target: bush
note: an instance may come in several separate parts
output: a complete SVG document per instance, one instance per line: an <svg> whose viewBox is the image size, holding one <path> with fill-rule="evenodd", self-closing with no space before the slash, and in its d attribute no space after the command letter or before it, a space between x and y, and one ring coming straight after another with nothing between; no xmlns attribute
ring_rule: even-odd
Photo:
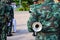
<svg viewBox="0 0 60 40"><path fill-rule="evenodd" d="M24 9L23 8L19 8L19 11L24 11Z"/></svg>
<svg viewBox="0 0 60 40"><path fill-rule="evenodd" d="M22 8L18 8L15 10L20 11L24 11L24 9Z"/></svg>
<svg viewBox="0 0 60 40"><path fill-rule="evenodd" d="M20 11L28 11L30 9L27 7L24 8L23 6L22 8L18 8L15 10Z"/></svg>
<svg viewBox="0 0 60 40"><path fill-rule="evenodd" d="M27 7L26 6L25 11L28 11L30 9Z"/></svg>

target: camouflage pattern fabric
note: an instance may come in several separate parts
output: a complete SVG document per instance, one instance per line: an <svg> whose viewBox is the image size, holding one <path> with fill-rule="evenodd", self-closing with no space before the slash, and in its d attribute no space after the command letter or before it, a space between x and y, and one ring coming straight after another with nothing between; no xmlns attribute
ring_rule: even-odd
<svg viewBox="0 0 60 40"><path fill-rule="evenodd" d="M12 6L9 5L7 9L8 9L9 21L7 27L7 33L8 35L11 34L12 28L12 23L14 16L14 12ZM9 24L10 22L10 26ZM9 25L9 26L8 27L8 25Z"/></svg>
<svg viewBox="0 0 60 40"><path fill-rule="evenodd" d="M6 13L7 13L7 11L6 6L8 5L3 4L5 3L0 2L0 40L7 40L6 32L7 34L6 30L7 32L7 23L8 17Z"/></svg>
<svg viewBox="0 0 60 40"><path fill-rule="evenodd" d="M60 22L59 21L60 21L59 17L60 18L60 3L55 4L53 0L45 0L45 2L42 4L41 5L34 6L34 8L33 8L34 10L31 11L34 11L35 16L33 16L38 18L35 18L35 19L33 18L32 19L34 19L33 21L36 20L35 22L38 20L38 22L40 22L42 24L43 27L42 27L42 30L36 33L38 35L35 36L36 38L35 40L59 40L60 37L60 32L59 31L60 31L60 27L59 26L60 26ZM28 26L28 29L30 29L32 32L34 31L32 31L33 29L32 29L32 26L31 26L32 24L30 25L30 27ZM33 14L32 12L31 14ZM36 19L38 19L36 20ZM32 23L32 21L31 22ZM38 17L37 16L38 16ZM32 30L31 29L32 29Z"/></svg>
<svg viewBox="0 0 60 40"><path fill-rule="evenodd" d="M35 40L58 40L58 35L52 33L52 34L45 33L47 34L43 33L40 32L40 34L39 32L35 38Z"/></svg>
<svg viewBox="0 0 60 40"><path fill-rule="evenodd" d="M57 10L59 9L58 5L54 4L52 0L47 0L49 1L45 0L48 1L46 3L48 4L43 4L41 8L40 9L41 15L39 19L39 20L43 27L42 31L37 33L36 40L59 40L58 37L59 39L59 34L60 26L59 28L60 22L59 24L60 18L59 20L60 16L60 13L59 15L60 11ZM41 32L42 32L42 33L41 34Z"/></svg>
<svg viewBox="0 0 60 40"><path fill-rule="evenodd" d="M39 14L37 15L37 13L35 13L36 10L35 10L35 6L38 6L37 8L40 7L41 4L36 4L36 5L35 4L30 6L30 11L31 13L30 13L30 17L29 20L28 19L27 26L28 26L28 30L29 32L33 32L32 25L34 22L38 22L38 16L39 16ZM39 6L38 5L39 5Z"/></svg>

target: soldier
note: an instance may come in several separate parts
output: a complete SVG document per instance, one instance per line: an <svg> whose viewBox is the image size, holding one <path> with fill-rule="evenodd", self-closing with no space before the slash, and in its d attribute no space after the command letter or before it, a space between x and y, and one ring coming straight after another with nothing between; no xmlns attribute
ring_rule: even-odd
<svg viewBox="0 0 60 40"><path fill-rule="evenodd" d="M40 5L40 7L37 6L35 6L35 10L33 10L35 14L37 15L35 16L36 18L35 18L35 20L37 19L38 20L38 22L40 22L42 24L42 29L41 29L41 26L39 26L39 23L37 27L34 25L35 26L35 29L33 28L33 26L30 26L31 28L30 29L34 30L32 32L36 31L37 30L37 32L35 33L36 35L35 37L36 37L36 40L59 40L60 37L59 36L60 36L60 32L59 32L60 31L60 27L59 27L60 26L60 22L59 21L60 21L59 17L60 18L60 6L59 6L60 4L56 4L54 3L54 0L44 0L45 2L44 3ZM32 24L31 25L33 25L33 23L31 22ZM39 17L36 17L38 15ZM35 21L36 22L36 21ZM40 28L40 29L39 29ZM37 29L38 29L38 30ZM41 29L41 30L40 29Z"/></svg>
<svg viewBox="0 0 60 40"><path fill-rule="evenodd" d="M7 5L9 5L8 9L9 13L9 18L10 16L9 21L7 29L7 36L12 36L12 22L14 17L14 13L13 9L11 5L11 1L9 0L7 1Z"/></svg>
<svg viewBox="0 0 60 40"><path fill-rule="evenodd" d="M36 0L33 0L33 3L35 4L31 5L30 6L30 12L29 10L30 14L30 17L27 23L28 29L29 32L33 32L33 36L35 36L34 32L32 28L32 24L35 22L38 22L38 18L39 14L38 16L39 12L37 15L35 12L35 6L37 8L41 6L39 5L43 4L38 2L40 1ZM42 0L42 2L43 2L43 1Z"/></svg>
<svg viewBox="0 0 60 40"><path fill-rule="evenodd" d="M7 40L7 35L6 37L7 31L6 33L7 29L7 22L8 18L7 11L7 6L4 1L0 0L0 40Z"/></svg>
<svg viewBox="0 0 60 40"><path fill-rule="evenodd" d="M28 28L28 32L29 30L31 33L31 29L30 26L31 28L31 24L33 21L33 20L30 19L34 18L32 17L31 16L27 24ZM34 8L34 4L30 6L30 7L29 13L33 14L32 13L34 9L32 8ZM32 22L30 22L30 20L32 21ZM33 16L33 15L32 14L32 16Z"/></svg>
<svg viewBox="0 0 60 40"><path fill-rule="evenodd" d="M32 31L31 27L32 23L36 21L34 16L33 15L35 14L32 14L34 9L34 4L37 4L37 0L33 2L35 3L32 5L30 5L30 9L29 14L30 12L31 16L28 21L27 25L28 27L28 31L31 32L32 32Z"/></svg>

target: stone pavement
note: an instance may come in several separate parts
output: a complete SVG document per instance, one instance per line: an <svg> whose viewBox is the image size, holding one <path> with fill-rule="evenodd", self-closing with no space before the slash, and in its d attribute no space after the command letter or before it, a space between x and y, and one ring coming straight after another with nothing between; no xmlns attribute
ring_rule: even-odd
<svg viewBox="0 0 60 40"><path fill-rule="evenodd" d="M14 13L16 14L14 15L16 20L17 25L16 29L17 29L16 33L13 33L13 36L7 38L7 40L34 40L34 36L33 38L32 33L28 32L27 26L27 22L29 18L30 15L29 15L28 11L22 11L24 12L20 11L21 12L17 11L19 12L15 11Z"/></svg>

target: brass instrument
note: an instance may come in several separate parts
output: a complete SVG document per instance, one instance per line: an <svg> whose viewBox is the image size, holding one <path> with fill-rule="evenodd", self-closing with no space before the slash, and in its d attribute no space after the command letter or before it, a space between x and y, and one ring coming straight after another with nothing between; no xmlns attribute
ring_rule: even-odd
<svg viewBox="0 0 60 40"><path fill-rule="evenodd" d="M36 36L36 33L42 30L42 26L40 22L35 22L32 24L32 28L34 32L33 33L34 36Z"/></svg>

